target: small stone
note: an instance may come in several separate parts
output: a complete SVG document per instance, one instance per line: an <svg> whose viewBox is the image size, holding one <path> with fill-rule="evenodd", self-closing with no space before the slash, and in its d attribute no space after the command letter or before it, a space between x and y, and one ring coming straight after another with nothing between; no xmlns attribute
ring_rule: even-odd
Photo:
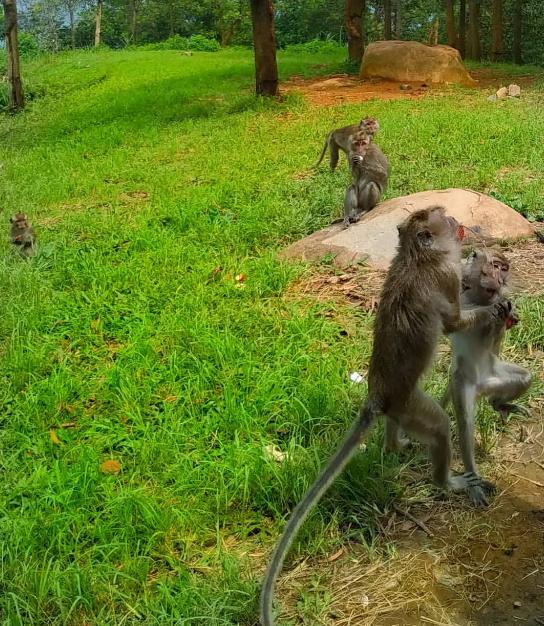
<svg viewBox="0 0 544 626"><path fill-rule="evenodd" d="M496 94L492 94L486 99L489 101L493 102L497 101L497 96Z"/></svg>
<svg viewBox="0 0 544 626"><path fill-rule="evenodd" d="M508 96L512 97L516 97L519 98L521 94L521 89L519 85L514 84L510 84L508 87Z"/></svg>
<svg viewBox="0 0 544 626"><path fill-rule="evenodd" d="M520 601L514 601L513 603L513 607L517 609L517 608L521 608L522 604Z"/></svg>
<svg viewBox="0 0 544 626"><path fill-rule="evenodd" d="M399 86L400 90L406 91L411 90L412 90L412 86L408 84L402 84Z"/></svg>
<svg viewBox="0 0 544 626"><path fill-rule="evenodd" d="M496 93L497 100L498 99L503 99L507 97L508 93L508 89L505 87L501 87Z"/></svg>
<svg viewBox="0 0 544 626"><path fill-rule="evenodd" d="M361 598L361 604L363 608L367 608L369 606L370 602L368 596L365 594L363 594Z"/></svg>

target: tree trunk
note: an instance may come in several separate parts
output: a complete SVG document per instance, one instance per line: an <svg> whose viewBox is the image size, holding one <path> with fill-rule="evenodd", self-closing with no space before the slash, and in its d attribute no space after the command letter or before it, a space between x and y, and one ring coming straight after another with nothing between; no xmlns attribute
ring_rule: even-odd
<svg viewBox="0 0 544 626"><path fill-rule="evenodd" d="M469 0L469 44L470 58L477 60L481 60L481 47L479 27L480 17L480 4L479 0Z"/></svg>
<svg viewBox="0 0 544 626"><path fill-rule="evenodd" d="M428 44L430 46L435 46L438 44L439 24L439 20L437 17L432 23L430 27L429 33Z"/></svg>
<svg viewBox="0 0 544 626"><path fill-rule="evenodd" d="M395 36L397 40L400 40L402 36L401 34L402 26L402 14L401 10L402 0L396 0L395 21Z"/></svg>
<svg viewBox="0 0 544 626"><path fill-rule="evenodd" d="M251 8L253 31L253 36L255 59L256 81L256 91L257 95L275 96L278 92L278 77L276 57L275 31L274 22L274 12L272 0L251 0Z"/></svg>
<svg viewBox="0 0 544 626"><path fill-rule="evenodd" d="M391 4L391 0L384 0L384 40L391 40L392 36L392 21Z"/></svg>
<svg viewBox="0 0 544 626"><path fill-rule="evenodd" d="M365 5L365 0L345 0L344 11L344 16L348 45L348 57L350 61L360 63L362 59L364 45L362 24Z"/></svg>
<svg viewBox="0 0 544 626"><path fill-rule="evenodd" d="M493 61L498 62L502 60L502 41L503 19L503 0L493 0L492 29L492 57Z"/></svg>
<svg viewBox="0 0 544 626"><path fill-rule="evenodd" d="M135 43L136 35L137 17L137 13L136 0L130 0L129 5L129 37L130 43Z"/></svg>
<svg viewBox="0 0 544 626"><path fill-rule="evenodd" d="M97 0L96 11L95 39L94 43L95 47L99 47L101 39L101 26L102 14L103 0Z"/></svg>
<svg viewBox="0 0 544 626"><path fill-rule="evenodd" d="M456 47L457 43L457 39L455 25L454 0L446 0L445 4L446 14L447 41L448 45L452 47Z"/></svg>
<svg viewBox="0 0 544 626"><path fill-rule="evenodd" d="M76 46L76 42L75 23L74 10L73 6L69 6L69 20L70 24L71 40L71 44L73 50Z"/></svg>
<svg viewBox="0 0 544 626"><path fill-rule="evenodd" d="M16 0L2 0L4 9L5 21L5 33L7 56L7 64L8 80L10 85L9 98L9 108L13 111L17 111L24 108L24 96L22 83L20 73L20 69L18 45L17 30L17 13Z"/></svg>
<svg viewBox="0 0 544 626"><path fill-rule="evenodd" d="M462 58L465 58L466 54L466 0L460 0L459 7L459 18L458 39L457 48L459 51Z"/></svg>
<svg viewBox="0 0 544 626"><path fill-rule="evenodd" d="M522 22L523 4L523 0L515 0L513 27L513 50L514 62L517 64L522 64Z"/></svg>

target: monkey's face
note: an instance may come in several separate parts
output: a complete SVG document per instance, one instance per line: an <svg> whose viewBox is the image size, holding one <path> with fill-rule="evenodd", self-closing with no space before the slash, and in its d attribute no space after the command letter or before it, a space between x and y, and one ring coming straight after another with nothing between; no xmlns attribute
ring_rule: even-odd
<svg viewBox="0 0 544 626"><path fill-rule="evenodd" d="M350 150L353 156L357 156L362 159L365 155L371 142L371 138L368 134L363 132L359 132L353 136L350 145Z"/></svg>
<svg viewBox="0 0 544 626"><path fill-rule="evenodd" d="M10 218L10 222L15 228L22 229L26 228L28 226L27 219L26 215L19 213L17 213Z"/></svg>
<svg viewBox="0 0 544 626"><path fill-rule="evenodd" d="M366 118L362 119L359 125L362 131L366 132L370 136L374 135L379 129L379 125L378 121L374 118Z"/></svg>
<svg viewBox="0 0 544 626"><path fill-rule="evenodd" d="M476 250L471 257L463 286L471 291L471 300L476 304L485 306L497 302L502 295L507 283L510 267L509 263L505 257L501 254L496 252L485 250Z"/></svg>

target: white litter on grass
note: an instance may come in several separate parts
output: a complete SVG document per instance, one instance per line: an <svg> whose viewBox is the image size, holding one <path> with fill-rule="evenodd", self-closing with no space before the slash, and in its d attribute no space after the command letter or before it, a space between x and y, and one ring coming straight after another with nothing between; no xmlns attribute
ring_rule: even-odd
<svg viewBox="0 0 544 626"><path fill-rule="evenodd" d="M357 384L364 382L364 378L360 373L356 372L352 372L350 376L350 379L352 383Z"/></svg>
<svg viewBox="0 0 544 626"><path fill-rule="evenodd" d="M289 454L283 452L276 446L271 444L264 446L264 451L266 459L272 460L279 463L283 462L289 458Z"/></svg>

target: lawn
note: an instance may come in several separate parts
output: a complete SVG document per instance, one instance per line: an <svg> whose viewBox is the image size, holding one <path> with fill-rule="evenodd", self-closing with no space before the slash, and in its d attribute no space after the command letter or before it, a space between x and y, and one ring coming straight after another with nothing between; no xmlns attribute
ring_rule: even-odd
<svg viewBox="0 0 544 626"><path fill-rule="evenodd" d="M24 77L34 98L23 115L0 117L0 208L4 224L15 210L28 213L38 232L40 254L28 264L12 254L6 241L0 262L1 420L0 434L2 567L0 577L0 617L5 625L255 624L259 581L266 558L288 515L357 411L365 386L349 384L350 371L364 371L370 354L371 314L348 306L304 297L288 288L306 272L304 266L280 262L275 255L284 245L339 218L347 176L346 171L309 173L327 130L372 115L381 121L378 142L393 164L388 197L434 188L464 186L494 194L535 219L544 217L544 84L540 75L522 99L492 105L480 91L455 89L425 98L316 108L293 94L276 103L253 98L252 52L235 50L184 56L175 51L69 52L24 64ZM381 456L378 428L365 454L358 457L305 526L293 555L314 555L350 539L372 543L376 536L376 515L401 494L399 458ZM282 77L343 71L343 54L288 51L278 54ZM524 354L528 345L544 347L542 299L518 299L524 322L508 336L509 350ZM273 443L290 455L282 465L267 458L262 449ZM435 372L428 384L437 392L444 386L444 371Z"/></svg>

